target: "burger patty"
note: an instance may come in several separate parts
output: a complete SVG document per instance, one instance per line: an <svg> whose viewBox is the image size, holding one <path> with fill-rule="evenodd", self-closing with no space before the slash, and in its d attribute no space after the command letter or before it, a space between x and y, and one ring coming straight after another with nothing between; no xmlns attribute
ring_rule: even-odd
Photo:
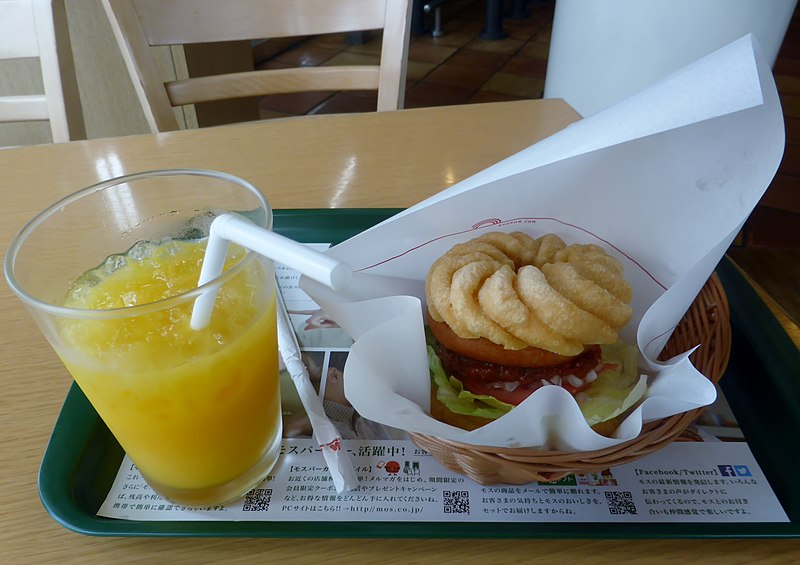
<svg viewBox="0 0 800 565"><path fill-rule="evenodd" d="M473 359L454 352L438 343L436 351L446 372L464 381L468 381L488 383L501 382L517 382L523 385L528 384L538 384L543 380L549 380L554 377L572 375L579 379L583 379L600 365L602 360L600 347L595 345L587 347L584 352L564 363L556 365L543 367L519 367L496 364Z"/></svg>

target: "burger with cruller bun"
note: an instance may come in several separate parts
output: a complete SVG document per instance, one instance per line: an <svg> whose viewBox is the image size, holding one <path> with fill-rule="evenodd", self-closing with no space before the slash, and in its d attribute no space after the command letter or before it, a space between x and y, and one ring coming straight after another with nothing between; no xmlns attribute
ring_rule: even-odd
<svg viewBox="0 0 800 565"><path fill-rule="evenodd" d="M441 421L470 431L501 417L542 387L559 386L574 396L589 426L608 436L646 391L646 379L638 373L636 350L618 340L618 331L630 320L632 289L623 277L622 264L596 245L568 245L553 233L536 238L521 232L491 232L453 247L433 264L426 279L427 332L432 389L431 415Z"/></svg>

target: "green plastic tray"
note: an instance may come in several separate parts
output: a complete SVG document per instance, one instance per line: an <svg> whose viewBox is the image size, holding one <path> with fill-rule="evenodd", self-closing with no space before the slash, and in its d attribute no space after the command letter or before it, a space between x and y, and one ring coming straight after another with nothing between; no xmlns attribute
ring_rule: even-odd
<svg viewBox="0 0 800 565"><path fill-rule="evenodd" d="M95 514L109 490L124 453L76 384L70 389L48 445L39 473L39 494L46 510L64 527L83 534L106 536L235 537L317 537L470 538L700 538L800 537L800 482L796 479L800 463L800 452L794 448L800 435L800 352L752 288L727 259L717 267L731 304L734 337L731 361L721 385L759 463L789 517L790 523L660 524L489 523L327 522L161 522L127 521L99 517ZM394 214L398 209L276 210L274 230L299 241L338 243Z"/></svg>

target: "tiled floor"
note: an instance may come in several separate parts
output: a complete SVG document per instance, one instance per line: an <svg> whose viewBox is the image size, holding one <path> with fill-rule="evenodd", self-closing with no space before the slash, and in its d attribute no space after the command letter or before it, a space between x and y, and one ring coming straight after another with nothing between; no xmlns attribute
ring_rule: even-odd
<svg viewBox="0 0 800 565"><path fill-rule="evenodd" d="M480 39L479 35L484 23L484 2L480 0L449 0L444 6L444 35L435 39L430 33L413 37L409 49L408 74L405 104L406 108L540 98L543 92L553 6L547 2L531 5L529 18L522 20L504 20L504 26L509 38L493 41ZM259 65L263 68L278 68L300 64L310 66L330 64L377 64L381 39L374 37L363 44L347 45L342 34L310 38L294 43L280 43L266 48ZM262 118L283 117L304 114L368 111L375 110L376 96L374 92L326 93L270 96L261 101Z"/></svg>
<svg viewBox="0 0 800 565"><path fill-rule="evenodd" d="M505 39L490 41L478 37L484 24L484 0L448 0L443 7L443 36L435 38L429 33L413 36L409 50L406 108L540 98L544 89L553 7L553 1L541 0L528 3L529 18L520 20L504 18L503 27L509 36ZM800 164L800 8L792 21L774 68L785 116L787 139L785 155L777 175L731 250L731 255L774 296L796 322L800 321ZM269 42L260 48L259 67L276 68L297 65L310 66L345 63L376 63L379 55L380 38L374 37L361 44L346 44L343 34L280 42ZM376 103L376 93L325 93L268 96L260 101L262 118L271 118L307 114L374 111Z"/></svg>

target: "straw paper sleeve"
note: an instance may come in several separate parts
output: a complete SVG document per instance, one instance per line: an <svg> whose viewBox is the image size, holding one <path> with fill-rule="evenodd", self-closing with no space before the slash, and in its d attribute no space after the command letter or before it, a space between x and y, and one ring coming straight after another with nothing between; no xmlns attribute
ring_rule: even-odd
<svg viewBox="0 0 800 565"><path fill-rule="evenodd" d="M291 325L282 296L279 289L276 293L277 307L277 325L278 343L282 358L295 386L312 426L314 439L319 444L338 493L342 493L356 488L359 482L346 450L342 449L341 437L337 429L327 416L322 403L312 385L305 365L302 360L299 345Z"/></svg>

